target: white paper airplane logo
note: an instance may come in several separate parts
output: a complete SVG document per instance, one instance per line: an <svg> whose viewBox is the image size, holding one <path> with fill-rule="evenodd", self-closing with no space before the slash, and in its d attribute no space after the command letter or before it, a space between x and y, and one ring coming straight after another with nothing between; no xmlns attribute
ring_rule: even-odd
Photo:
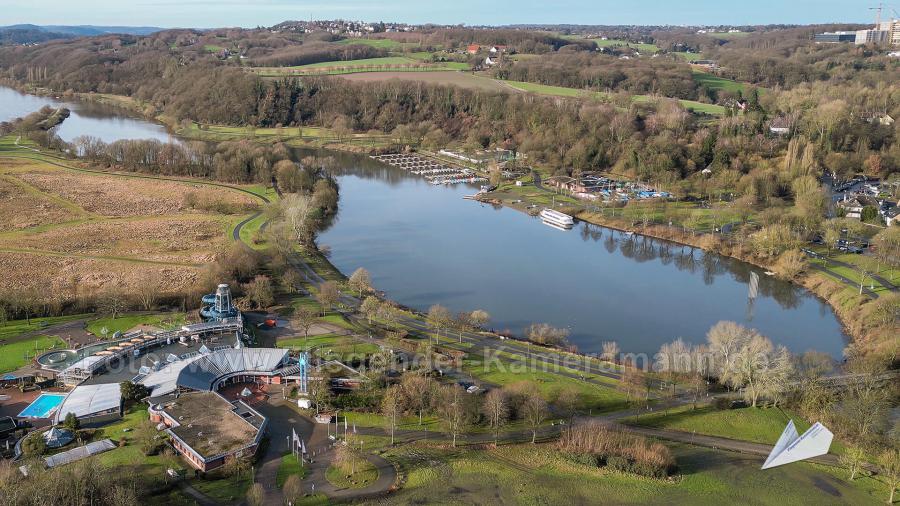
<svg viewBox="0 0 900 506"><path fill-rule="evenodd" d="M834 435L823 425L817 422L805 432L802 436L798 436L793 420L790 420L773 449L766 460L761 469L766 469L823 455L828 453Z"/></svg>

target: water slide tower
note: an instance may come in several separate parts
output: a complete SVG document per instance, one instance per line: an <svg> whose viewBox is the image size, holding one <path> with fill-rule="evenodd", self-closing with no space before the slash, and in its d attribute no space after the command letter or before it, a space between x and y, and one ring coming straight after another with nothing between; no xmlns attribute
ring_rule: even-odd
<svg viewBox="0 0 900 506"><path fill-rule="evenodd" d="M201 317L207 321L219 321L230 318L236 318L239 314L239 312L233 303L232 296L228 284L219 284L215 293L203 296L202 301L203 304L200 313Z"/></svg>

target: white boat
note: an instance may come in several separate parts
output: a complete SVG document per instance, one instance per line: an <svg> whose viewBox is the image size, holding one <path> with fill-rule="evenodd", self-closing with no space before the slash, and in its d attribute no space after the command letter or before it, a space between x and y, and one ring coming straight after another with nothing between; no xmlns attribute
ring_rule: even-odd
<svg viewBox="0 0 900 506"><path fill-rule="evenodd" d="M540 213L540 217L545 223L565 228L571 228L574 224L574 220L571 216L549 208L545 208Z"/></svg>

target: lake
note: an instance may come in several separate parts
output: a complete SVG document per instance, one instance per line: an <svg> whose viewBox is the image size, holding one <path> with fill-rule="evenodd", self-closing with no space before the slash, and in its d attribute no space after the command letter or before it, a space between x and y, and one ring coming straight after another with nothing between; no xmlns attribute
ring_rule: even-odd
<svg viewBox="0 0 900 506"><path fill-rule="evenodd" d="M100 138L106 142L111 142L122 139L157 139L161 141L177 141L177 138L168 133L164 126L148 121L130 113L124 109L88 101L69 101L25 94L11 88L0 86L0 121L8 121L34 112L46 105L57 107L62 106L70 109L71 115L58 128L57 133L64 141L71 142L74 138L84 135L89 135Z"/></svg>
<svg viewBox="0 0 900 506"><path fill-rule="evenodd" d="M374 286L399 303L424 311L432 304L443 304L455 312L483 309L492 314L491 328L519 333L531 323L542 322L570 329L570 341L583 352L600 352L602 341L616 340L624 352L656 352L660 345L680 337L697 344L704 341L707 330L718 321L729 320L751 326L798 354L813 348L839 358L847 340L830 306L798 286L764 275L764 271L740 261L673 243L624 233L580 222L569 232L543 225L540 220L515 210L462 199L475 191L470 187L434 186L423 179L363 157L337 156L343 168L335 173L340 185L340 208L334 223L319 236L319 244L330 248L330 260L347 275L360 266L370 271ZM759 295L751 301L748 296L751 270L759 274Z"/></svg>
<svg viewBox="0 0 900 506"><path fill-rule="evenodd" d="M346 274L362 266L370 271L375 286L400 303L423 311L433 304L443 304L455 312L483 309L492 314L491 328L519 332L536 321L570 329L570 340L584 352L598 352L603 341L616 340L624 352L655 352L661 344L680 337L695 343L702 342L709 327L723 319L750 325L797 354L812 348L839 358L847 339L830 307L801 288L764 275L761 270L748 264L697 249L580 223L571 231L556 230L521 212L461 199L475 191L470 187L433 186L423 179L360 156L332 153L341 168L334 172L340 184L340 209L332 225L320 235L319 244L331 248L330 260ZM163 126L130 115L122 109L84 102L65 102L22 94L0 86L0 122L35 111L45 104L69 106L73 114L60 126L59 135L68 141L80 135L93 135L107 140L149 138L171 140ZM747 297L751 270L759 274L759 295L753 301ZM298 158L309 153L298 150Z"/></svg>

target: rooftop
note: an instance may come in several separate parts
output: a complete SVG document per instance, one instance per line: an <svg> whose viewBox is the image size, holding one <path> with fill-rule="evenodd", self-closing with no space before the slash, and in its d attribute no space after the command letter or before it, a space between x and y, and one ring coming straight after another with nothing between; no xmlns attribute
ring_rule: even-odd
<svg viewBox="0 0 900 506"><path fill-rule="evenodd" d="M232 404L218 394L211 392L195 392L174 397L169 396L157 400L165 413L180 425L169 430L204 458L210 458L235 451L254 443L265 420L261 415L242 402Z"/></svg>
<svg viewBox="0 0 900 506"><path fill-rule="evenodd" d="M122 402L120 385L116 383L81 385L74 388L67 396L56 412L56 419L57 423L63 420L68 413L72 413L79 418L120 408Z"/></svg>

